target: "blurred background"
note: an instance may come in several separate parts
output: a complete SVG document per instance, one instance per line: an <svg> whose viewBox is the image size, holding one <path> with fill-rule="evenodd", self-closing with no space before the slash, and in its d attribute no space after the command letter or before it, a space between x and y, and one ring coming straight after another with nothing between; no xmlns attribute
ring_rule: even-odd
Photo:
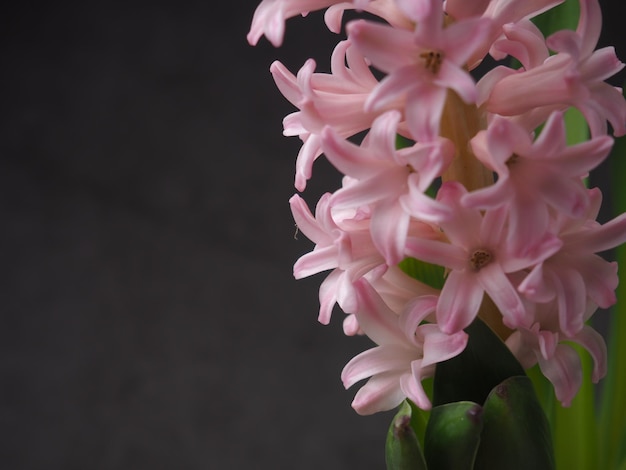
<svg viewBox="0 0 626 470"><path fill-rule="evenodd" d="M276 89L268 70L272 60L279 59L295 72L309 56L317 59L320 70L327 70L330 52L339 38L325 29L320 12L288 22L285 44L276 50L263 39L254 49L245 40L256 2L189 2L16 2L2 12L0 34L1 81L0 94L0 369L0 466L4 469L186 469L226 468L373 469L384 468L384 440L391 413L361 418L349 407L356 388L344 391L339 372L350 358L371 345L366 339L343 337L340 313L328 327L317 324L317 290L324 274L296 282L291 275L293 261L313 247L303 235L297 236L287 201L293 193L294 161L300 142L282 136L282 118L294 110ZM321 193L338 187L339 175L321 158L304 197L312 206ZM607 27L599 45L615 44L622 60L626 59L625 40L614 3L603 6ZM602 183L603 167L592 177L595 185Z"/></svg>

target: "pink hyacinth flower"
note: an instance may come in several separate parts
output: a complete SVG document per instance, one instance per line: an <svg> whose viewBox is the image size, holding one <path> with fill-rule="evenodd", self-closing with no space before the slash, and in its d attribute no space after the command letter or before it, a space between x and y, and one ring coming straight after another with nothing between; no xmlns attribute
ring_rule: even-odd
<svg viewBox="0 0 626 470"><path fill-rule="evenodd" d="M600 191L596 188L589 191L590 197L594 202L590 207L586 217L579 219L571 219L562 214L555 222L553 228L563 243L562 249L535 266L517 289L526 297L535 302L543 303L555 300L558 307L558 319L559 329L572 338L581 331L588 316L587 310L590 301L603 308L608 308L616 302L615 291L618 283L617 263L606 261L597 254L615 247L626 242L626 213L602 225L594 221L600 204Z"/></svg>
<svg viewBox="0 0 626 470"><path fill-rule="evenodd" d="M365 415L392 409L400 404L403 399L408 397L422 409L429 409L432 405L421 384L422 380L433 375L436 363L452 358L464 350L467 342L467 335L463 330L450 335L442 333L436 324L421 323L436 306L436 296L426 296L418 299L400 316L389 308L366 280L362 279L355 283L358 300L358 310L355 315L362 329L378 346L359 354L344 367L341 376L344 385L347 389L359 381L368 378L368 382L355 395L352 406L360 414Z"/></svg>
<svg viewBox="0 0 626 470"><path fill-rule="evenodd" d="M305 189L307 180L311 177L313 162L322 154L320 133L326 125L333 127L343 138L351 136L369 128L378 113L363 111L365 101L378 82L371 72L364 59L349 41L341 41L334 50L331 59L331 74L315 73L315 62L310 58L294 77L278 60L271 65L270 70L280 92L300 110L289 115L284 119L284 134L288 136L298 135L304 143L296 159L296 169L295 186L300 192Z"/></svg>
<svg viewBox="0 0 626 470"><path fill-rule="evenodd" d="M523 367L527 369L538 363L542 372L553 384L556 396L563 406L570 406L582 383L582 367L578 353L569 345L563 342L575 343L586 349L590 354L594 363L592 375L592 380L595 384L606 375L607 350L603 337L589 326L585 325L576 335L571 336L561 333L557 328L551 327L549 320L546 324L536 323L530 328L520 328L507 338L506 343L509 348L518 359ZM549 311L553 306L548 305L541 308L544 312L543 316L549 317L553 316Z"/></svg>
<svg viewBox="0 0 626 470"><path fill-rule="evenodd" d="M615 135L622 135L626 133L626 103L621 94L621 90L606 83L605 80L620 71L625 65L618 60L612 47L607 47L593 52L599 37L601 22L601 13L597 0L581 0L581 12L580 21L576 31L560 31L547 38L548 46L559 53L548 58L539 66L505 76L494 85L485 106L489 112L506 116L525 116L527 129L537 126L555 109L565 109L570 106L577 107L585 117L589 125L593 137L607 133L607 120L612 125Z"/></svg>
<svg viewBox="0 0 626 470"><path fill-rule="evenodd" d="M303 232L315 245L314 249L300 257L294 265L294 278L299 279L328 270L333 270L323 282L319 291L320 307L318 319L321 324L329 324L333 308L336 302L347 313L351 313L356 307L352 286L352 282L379 266L384 265L384 260L371 242L368 220L353 221L349 230L342 230L331 217L330 194L326 193L318 202L315 216L313 216L302 198L295 194L290 200L290 206L299 231Z"/></svg>
<svg viewBox="0 0 626 470"><path fill-rule="evenodd" d="M452 89L467 103L475 103L476 95L475 83L469 73L463 68L473 51L487 37L491 24L490 20L482 18L472 18L456 22L444 29L442 0L425 0L421 2L403 2L399 5L417 24L414 31L401 30L382 24L360 20L347 24L348 37L362 53L376 68L388 74L373 92L366 103L366 111L380 110L399 99L406 99L405 117L413 139L424 142L436 140L439 134L439 126L448 89Z"/></svg>
<svg viewBox="0 0 626 470"><path fill-rule="evenodd" d="M351 185L335 192L331 199L332 207L339 210L352 209L368 206L371 213L371 230L373 242L384 257L388 265L395 265L404 258L404 246L412 215L419 220L438 223L450 214L446 206L431 199L423 193L442 172L450 161L454 151L452 143L443 139L427 144L418 143L411 147L396 150L395 144L397 128L400 121L400 113L391 111L376 119L365 143L361 147L344 140L331 128L326 128L322 135L322 146L328 160L343 173L355 180ZM409 198L413 213L406 210L403 200Z"/></svg>
<svg viewBox="0 0 626 470"><path fill-rule="evenodd" d="M502 314L504 324L512 329L522 326L531 326L529 314L507 274L530 268L556 252L561 247L561 241L547 233L540 243L521 258L505 241L507 237L502 208L486 211L484 215L478 210L462 207L460 201L467 193L464 187L456 182L445 182L441 188L436 199L452 207L453 217L439 224L450 243L412 238L407 239L407 254L418 259L448 268L449 272L437 304L437 322L444 333L453 333L467 327L477 315L485 293L489 295Z"/></svg>
<svg viewBox="0 0 626 470"><path fill-rule="evenodd" d="M588 193L582 179L607 156L614 141L608 136L598 137L573 146L567 146L565 128L562 113L556 111L549 118L539 137L533 142L531 134L521 127L506 119L496 116L489 125L488 130L479 132L471 141L473 151L477 158L498 175L498 181L491 186L475 191L464 196L462 202L465 206L482 209L492 209L506 205L509 224L509 237L507 241L515 251L522 255L542 240L548 229L551 209L573 218L580 218L585 214L589 204Z"/></svg>
<svg viewBox="0 0 626 470"><path fill-rule="evenodd" d="M489 19L492 24L489 34L468 60L468 64L471 69L475 67L482 59L496 41L502 34L504 29L508 26L532 18L557 5L565 0L527 0L523 1L515 0L491 0L489 3L482 16ZM471 4L476 3L459 0L453 0L455 5L461 3ZM464 6L463 8L472 13L472 7ZM447 8L453 8L452 3Z"/></svg>

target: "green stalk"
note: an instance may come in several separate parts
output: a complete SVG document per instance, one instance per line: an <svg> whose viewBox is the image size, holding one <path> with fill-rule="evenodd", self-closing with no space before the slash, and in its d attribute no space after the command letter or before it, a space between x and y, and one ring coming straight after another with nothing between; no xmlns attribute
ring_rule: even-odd
<svg viewBox="0 0 626 470"><path fill-rule="evenodd" d="M582 385L570 407L564 408L557 402L554 411L554 426L553 431L555 452L557 461L557 470L585 470L595 468L606 468L597 466L597 425L595 417L594 385L591 380L592 362L588 353L582 348L576 345L572 345L581 357L583 372Z"/></svg>
<svg viewBox="0 0 626 470"><path fill-rule="evenodd" d="M600 418L600 442L601 446L600 459L600 468L618 468L621 444L626 440L626 370L626 282L621 282L616 291L617 303L614 307L611 317L608 344L608 372L605 380ZM610 157L613 211L615 215L626 212L626 193L623 189L623 179L626 174L626 137L617 139ZM616 259L621 269L626 268L626 246L622 245L616 249Z"/></svg>

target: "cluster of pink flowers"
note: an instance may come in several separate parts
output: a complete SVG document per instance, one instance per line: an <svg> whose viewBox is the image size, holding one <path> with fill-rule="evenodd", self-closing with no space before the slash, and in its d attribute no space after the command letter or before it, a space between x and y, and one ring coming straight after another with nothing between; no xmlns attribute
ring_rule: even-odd
<svg viewBox="0 0 626 470"><path fill-rule="evenodd" d="M331 73L316 73L316 63L310 58L295 75L278 61L270 69L279 90L298 110L284 118L284 135L301 137L302 145L296 160L295 189L304 191L316 159L323 154L344 176L341 188L320 198L313 214L299 194L289 200L298 227L316 246L296 262L293 273L297 279L330 270L320 287L319 322L327 324L336 303L345 313L345 334L366 334L377 346L358 355L345 366L341 377L346 387L369 378L354 397L353 406L360 415L392 409L407 397L425 410L432 406L421 382L434 374L436 364L460 354L468 343L465 329L478 315L494 328L526 369L536 364L553 384L557 398L567 407L581 385L582 375L579 355L568 343L578 343L594 358L593 381L598 381L606 372L606 347L602 336L586 323L598 307L607 308L616 301L617 266L596 254L626 242L626 213L602 225L596 221L601 201L600 190L587 188L585 178L611 151L614 135L626 135L626 103L619 89L604 82L623 67L611 46L596 50L602 18L597 0L580 0L580 19L576 30L561 30L546 38L530 19L562 2L553 0L262 0L255 13L247 40L254 45L264 34L276 47L282 43L286 19L324 8L327 27L334 32L342 32L342 13L349 8L381 19L356 19L345 24L346 40L339 41L331 56ZM407 258L445 267L445 282L440 290L410 277L397 265ZM569 146L567 142L563 113L573 106L585 117L591 135L587 141ZM488 54L499 63L511 56L522 66L498 65L476 81L470 73ZM398 149L398 135L409 144Z"/></svg>

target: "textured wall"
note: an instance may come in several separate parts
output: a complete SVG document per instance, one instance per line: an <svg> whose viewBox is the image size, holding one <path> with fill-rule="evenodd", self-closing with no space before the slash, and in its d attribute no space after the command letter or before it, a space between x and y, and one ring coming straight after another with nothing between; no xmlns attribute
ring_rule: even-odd
<svg viewBox="0 0 626 470"><path fill-rule="evenodd" d="M317 289L323 276L296 282L291 275L291 263L311 246L302 235L296 240L287 201L293 192L293 161L299 142L281 136L281 119L293 109L276 90L267 69L276 57L294 70L313 54L325 68L336 37L324 30L320 14L289 22L286 45L276 51L263 40L257 48L250 48L244 39L256 2L166 2L129 5L125 1L88 4L18 2L1 17L0 158L0 430L0 467L8 469L156 469L258 468L337 469L382 467L384 438L390 414L361 418L348 407L355 390L344 391L338 376L344 364L370 342L343 337L339 315L328 328L317 324ZM306 200L338 185L338 175L321 160Z"/></svg>

